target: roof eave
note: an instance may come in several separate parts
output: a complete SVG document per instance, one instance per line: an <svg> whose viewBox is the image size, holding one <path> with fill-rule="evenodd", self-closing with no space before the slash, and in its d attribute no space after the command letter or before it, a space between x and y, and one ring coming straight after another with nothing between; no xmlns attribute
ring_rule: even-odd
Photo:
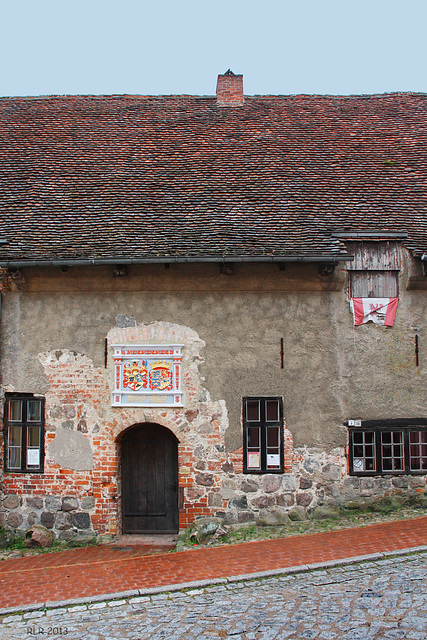
<svg viewBox="0 0 427 640"><path fill-rule="evenodd" d="M136 258L123 257L119 256L111 258L63 259L22 259L0 260L0 268L14 269L26 267L57 267L88 266L146 264L183 263L281 263L285 262L326 263L335 263L354 260L354 256L349 254L329 255L319 254L321 255L265 256L229 256L225 255L219 256L167 256Z"/></svg>

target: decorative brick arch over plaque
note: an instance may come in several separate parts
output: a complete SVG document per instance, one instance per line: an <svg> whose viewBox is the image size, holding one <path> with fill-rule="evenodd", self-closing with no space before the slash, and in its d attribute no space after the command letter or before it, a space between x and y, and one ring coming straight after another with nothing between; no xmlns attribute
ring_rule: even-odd
<svg viewBox="0 0 427 640"><path fill-rule="evenodd" d="M228 413L224 400L212 400L198 369L203 360L201 353L205 343L194 330L185 326L164 322L155 322L148 324L113 328L107 336L109 346L116 348L125 345L131 351L145 346L156 351L156 347L178 347L182 356L180 379L180 389L182 393L182 406L151 404L116 405L108 407L112 417L112 434L118 458L120 454L120 440L132 426L144 423L154 424L170 430L177 438L179 491L181 503L179 518L181 528L190 525L196 517L211 515L224 506L224 501L218 495L222 477L229 472L223 469L241 469L241 454L233 467L225 448L224 436L228 425ZM114 364L111 360L110 379L110 391L114 393L116 372ZM165 360L165 354L149 354L155 356L160 360ZM142 354L129 354L131 356L138 355L142 360Z"/></svg>
<svg viewBox="0 0 427 640"><path fill-rule="evenodd" d="M223 437L228 426L228 414L223 400L212 401L209 392L204 386L198 367L204 361L201 353L205 343L194 330L188 327L167 322L152 322L154 323L123 327L117 327L110 330L107 336L110 353L114 348L114 354L121 346L126 346L126 350L134 352L142 347L155 351L166 348L177 350L175 354L150 354L154 362L166 360L166 355L171 355L179 361L179 378L177 382L181 393L181 406L168 405L163 406L159 403L149 403L145 405L139 402L129 405L119 403L109 407L112 418L112 434L117 443L125 431L133 425L148 422L159 424L172 431L182 444L191 433L194 448L199 444L205 444L207 424L212 424L220 439L219 447L224 445ZM110 391L113 396L117 383L116 363L110 360ZM118 355L136 359L143 360L142 354L131 353ZM211 444L212 455L218 454L218 450ZM138 380L144 384L143 375ZM125 364L122 359L122 366L124 371ZM149 366L148 358L144 359ZM153 367L147 366L148 371Z"/></svg>

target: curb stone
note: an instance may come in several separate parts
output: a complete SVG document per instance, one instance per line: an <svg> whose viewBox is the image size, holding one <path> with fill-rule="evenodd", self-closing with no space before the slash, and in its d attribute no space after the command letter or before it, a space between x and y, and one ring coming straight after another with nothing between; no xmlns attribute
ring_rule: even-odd
<svg viewBox="0 0 427 640"><path fill-rule="evenodd" d="M427 553L427 545L385 552L381 552L322 562L251 573L228 577L180 583L151 588L97 595L89 597L19 606L0 609L0 616L7 616L48 609L52 610L64 607L72 607L76 605L89 605L93 603L112 603L112 601L123 600L123 604L134 598L145 597L148 602L152 596L183 591L191 595L191 590L199 590L211 586L232 584L237 582L277 576L304 573L317 570L363 563L419 553ZM2 623L11 622L10 618L5 618ZM109 606L120 606L118 605L109 604Z"/></svg>

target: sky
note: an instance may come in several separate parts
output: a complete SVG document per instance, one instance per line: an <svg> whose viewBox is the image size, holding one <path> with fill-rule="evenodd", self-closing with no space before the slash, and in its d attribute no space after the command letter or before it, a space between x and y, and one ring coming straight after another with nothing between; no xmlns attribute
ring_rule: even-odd
<svg viewBox="0 0 427 640"><path fill-rule="evenodd" d="M132 94L155 95L184 94L211 95L215 93L217 75L230 69L244 75L244 94L368 94L400 91L427 92L427 0L179 0L68 0L0 0L0 96L30 96L60 94Z"/></svg>

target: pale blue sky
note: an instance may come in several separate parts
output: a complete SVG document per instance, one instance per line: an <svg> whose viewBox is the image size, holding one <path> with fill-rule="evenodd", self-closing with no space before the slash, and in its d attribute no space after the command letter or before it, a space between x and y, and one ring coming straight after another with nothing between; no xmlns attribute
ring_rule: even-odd
<svg viewBox="0 0 427 640"><path fill-rule="evenodd" d="M236 73L243 73L245 94L354 94L399 91L427 92L426 36L427 0L216 0L209 2L201 0L149 0L0 0L0 50L1 62L0 95L93 94L215 94L216 76L230 68Z"/></svg>

